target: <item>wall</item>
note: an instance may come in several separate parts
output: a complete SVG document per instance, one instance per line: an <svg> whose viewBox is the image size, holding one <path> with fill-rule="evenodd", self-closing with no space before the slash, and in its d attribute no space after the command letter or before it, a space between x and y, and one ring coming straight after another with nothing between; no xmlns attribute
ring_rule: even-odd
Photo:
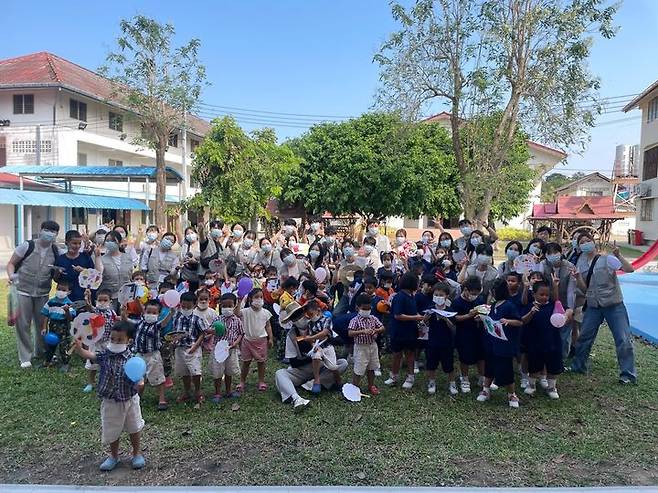
<svg viewBox="0 0 658 493"><path fill-rule="evenodd" d="M639 175L641 180L643 176L643 166L644 152L658 144L658 119L647 124L647 115L648 105L651 100L658 95L658 90L646 96L640 106L642 113L641 140L640 141L640 160ZM658 239L658 200L654 199L653 204L652 221L640 221L641 203L642 199L638 199L636 228L644 232L645 238L650 241L654 241ZM658 198L658 178L654 178L640 183L651 186L652 190L652 197Z"/></svg>

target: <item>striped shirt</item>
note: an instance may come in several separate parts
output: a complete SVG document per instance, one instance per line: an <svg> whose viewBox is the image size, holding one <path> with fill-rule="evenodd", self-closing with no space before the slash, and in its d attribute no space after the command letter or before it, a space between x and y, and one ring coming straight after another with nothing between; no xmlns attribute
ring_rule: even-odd
<svg viewBox="0 0 658 493"><path fill-rule="evenodd" d="M103 344L107 344L110 339L110 334L116 320L117 316L115 312L111 308L103 309L96 307L93 311L94 313L99 314L103 316L105 321L103 331L103 336L99 343Z"/></svg>
<svg viewBox="0 0 658 493"><path fill-rule="evenodd" d="M62 299L54 297L47 301L41 310L41 315L42 315L52 321L62 321L67 320L66 312L63 307L67 305L70 307L69 312L71 317L76 317L76 310L72 306L72 301L67 297Z"/></svg>
<svg viewBox="0 0 658 493"><path fill-rule="evenodd" d="M160 350L162 345L161 326L161 322L148 323L142 319L140 319L136 326L135 336L133 346L134 351L141 354L148 354Z"/></svg>
<svg viewBox="0 0 658 493"><path fill-rule="evenodd" d="M173 315L172 326L172 332L182 332L185 334L179 341L178 345L182 347L191 347L207 328L205 321L199 317L193 314L188 316L183 315L179 310Z"/></svg>
<svg viewBox="0 0 658 493"><path fill-rule="evenodd" d="M242 322L240 318L232 314L233 315L227 316L221 315L216 319L224 323L225 327L225 333L221 338L217 336L213 330L212 335L209 339L205 339L208 341L207 347L211 352L219 340L226 340L229 345L233 345L241 336L244 336L244 331ZM204 348L205 346L205 341L204 342Z"/></svg>
<svg viewBox="0 0 658 493"><path fill-rule="evenodd" d="M372 314L366 317L358 315L351 320L348 327L348 331L359 331L369 329L374 330L379 329L384 326L381 321ZM368 345L374 343L377 337L377 334L369 335L362 334L354 337L354 343L357 344Z"/></svg>
<svg viewBox="0 0 658 493"><path fill-rule="evenodd" d="M122 402L130 400L137 392L134 383L129 380L125 373L124 368L126 362L132 355L128 349L122 353L113 353L108 350L96 353L96 363L100 366L99 381L97 388L97 393L99 397Z"/></svg>

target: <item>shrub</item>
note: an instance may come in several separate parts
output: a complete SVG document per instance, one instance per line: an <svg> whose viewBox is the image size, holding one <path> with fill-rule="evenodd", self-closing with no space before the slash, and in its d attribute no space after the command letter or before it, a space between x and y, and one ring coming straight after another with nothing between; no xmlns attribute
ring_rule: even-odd
<svg viewBox="0 0 658 493"><path fill-rule="evenodd" d="M507 227L503 227L496 230L497 233L500 240L509 241L513 240L522 241L532 240L532 232L523 229Z"/></svg>

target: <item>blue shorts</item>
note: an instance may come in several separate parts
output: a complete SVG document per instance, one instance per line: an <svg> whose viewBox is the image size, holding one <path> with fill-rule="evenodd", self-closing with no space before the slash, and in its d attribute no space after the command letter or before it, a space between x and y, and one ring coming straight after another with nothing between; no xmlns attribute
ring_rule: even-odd
<svg viewBox="0 0 658 493"><path fill-rule="evenodd" d="M450 373L454 371L454 348L451 346L435 346L427 345L425 353L426 355L426 369L430 371L435 371L438 367L440 362L443 373Z"/></svg>

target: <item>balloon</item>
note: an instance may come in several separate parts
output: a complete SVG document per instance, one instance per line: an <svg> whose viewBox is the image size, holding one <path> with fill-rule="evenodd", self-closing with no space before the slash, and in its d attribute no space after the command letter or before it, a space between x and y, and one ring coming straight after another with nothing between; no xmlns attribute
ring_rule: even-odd
<svg viewBox="0 0 658 493"><path fill-rule="evenodd" d="M225 334L226 328L224 322L220 320L216 320L213 324L213 326L216 336L222 338Z"/></svg>
<svg viewBox="0 0 658 493"><path fill-rule="evenodd" d="M163 296L163 301L166 306L170 308L177 307L180 302L180 298L181 294L177 291L172 289L165 292Z"/></svg>
<svg viewBox="0 0 658 493"><path fill-rule="evenodd" d="M327 310L328 311L323 312L324 317L331 319L333 316L332 312Z"/></svg>
<svg viewBox="0 0 658 493"><path fill-rule="evenodd" d="M327 273L326 269L322 267L319 267L315 269L315 275L317 283L322 283L326 280L327 274Z"/></svg>
<svg viewBox="0 0 658 493"><path fill-rule="evenodd" d="M59 335L53 332L47 332L44 336L43 338L45 343L49 346L56 346L60 343L60 339Z"/></svg>
<svg viewBox="0 0 658 493"><path fill-rule="evenodd" d="M214 356L217 362L220 363L224 362L228 358L229 354L229 348L228 341L224 340L220 340L216 345L214 351Z"/></svg>
<svg viewBox="0 0 658 493"><path fill-rule="evenodd" d="M551 315L550 320L550 322L554 327L559 328L563 327L565 325L566 321L566 317L564 313L559 313L555 312Z"/></svg>
<svg viewBox="0 0 658 493"><path fill-rule="evenodd" d="M251 279L246 277L243 277L238 283L238 296L241 298L245 296L251 291L253 287L253 283Z"/></svg>
<svg viewBox="0 0 658 493"><path fill-rule="evenodd" d="M565 312L565 310L561 302L559 300L555 302L555 305L553 313L557 313L564 314Z"/></svg>
<svg viewBox="0 0 658 493"><path fill-rule="evenodd" d="M145 361L141 357L135 356L127 360L124 366L124 371L126 375L132 382L136 383L142 380L146 372L147 367Z"/></svg>

